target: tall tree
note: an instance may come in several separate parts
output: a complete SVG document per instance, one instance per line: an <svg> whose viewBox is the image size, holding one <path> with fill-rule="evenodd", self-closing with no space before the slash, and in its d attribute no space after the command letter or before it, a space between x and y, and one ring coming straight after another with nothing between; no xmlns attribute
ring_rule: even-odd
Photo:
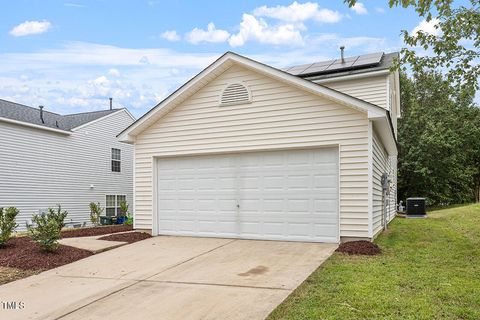
<svg viewBox="0 0 480 320"><path fill-rule="evenodd" d="M401 50L401 58L397 66L409 64L416 73L426 69L442 68L447 71L447 76L450 82L463 89L472 92L479 89L480 65L477 61L480 57L480 0L469 0L466 4L456 6L453 0L388 0L389 7L413 7L418 15L434 25L438 32L433 34L422 31L412 33L406 30L401 31L406 47ZM356 5L357 0L343 0L350 6ZM416 53L419 47L427 51L427 55Z"/></svg>
<svg viewBox="0 0 480 320"><path fill-rule="evenodd" d="M426 195L430 205L442 205L475 201L475 194L478 194L480 154L480 109L472 104L472 96L458 90L445 78L439 72L416 72L411 79L402 74L401 81L402 112L403 118L399 122L399 141L400 149L398 169L398 180L399 198L404 199L410 196Z"/></svg>

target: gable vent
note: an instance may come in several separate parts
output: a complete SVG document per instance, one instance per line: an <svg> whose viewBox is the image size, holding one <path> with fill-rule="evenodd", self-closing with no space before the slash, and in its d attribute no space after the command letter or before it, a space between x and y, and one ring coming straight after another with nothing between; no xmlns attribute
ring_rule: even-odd
<svg viewBox="0 0 480 320"><path fill-rule="evenodd" d="M220 100L220 104L223 105L236 104L247 103L251 101L250 97L250 93L246 86L240 83L235 83L227 86L222 93Z"/></svg>

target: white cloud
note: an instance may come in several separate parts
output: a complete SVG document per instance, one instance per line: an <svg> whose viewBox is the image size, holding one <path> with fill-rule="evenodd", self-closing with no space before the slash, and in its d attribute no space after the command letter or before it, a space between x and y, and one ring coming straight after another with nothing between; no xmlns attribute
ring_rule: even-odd
<svg viewBox="0 0 480 320"><path fill-rule="evenodd" d="M351 8L356 14L360 15L364 15L368 14L368 12L363 3L359 2L356 2L354 6L351 7Z"/></svg>
<svg viewBox="0 0 480 320"><path fill-rule="evenodd" d="M375 11L378 13L382 13L381 14L385 13L385 9L381 7L375 7Z"/></svg>
<svg viewBox="0 0 480 320"><path fill-rule="evenodd" d="M346 37L333 33L327 33L323 34L317 35L308 38L309 47L313 46L314 47L322 48L322 51L333 52L333 58L340 56L339 46L346 45L345 52L346 57L361 54L377 52L387 52L396 51L401 48L402 43L390 43L386 38L362 36Z"/></svg>
<svg viewBox="0 0 480 320"><path fill-rule="evenodd" d="M240 29L238 33L229 37L229 44L233 47L243 46L248 41L256 41L260 43L266 44L281 45L279 44L294 46L299 45L303 45L304 41L299 29L305 28L301 25L287 24L283 24L275 26L270 26L262 19L258 19L249 14L243 14L242 22L240 24Z"/></svg>
<svg viewBox="0 0 480 320"><path fill-rule="evenodd" d="M159 102L175 89L216 59L222 53L185 53L163 48L128 48L80 42L70 42L61 47L27 53L21 52L0 53L0 98L33 106L44 105L51 111L62 113L82 112L108 108L108 97L113 97L116 105L128 107L135 116L139 116ZM141 63L143 57L149 64Z"/></svg>
<svg viewBox="0 0 480 320"><path fill-rule="evenodd" d="M18 37L36 34L40 34L46 32L51 28L51 23L48 21L45 20L41 21L26 21L14 27L9 33L13 36Z"/></svg>
<svg viewBox="0 0 480 320"><path fill-rule="evenodd" d="M141 64L145 64L146 65L151 64L151 63L148 57L146 56L142 56L139 60L138 62Z"/></svg>
<svg viewBox="0 0 480 320"><path fill-rule="evenodd" d="M111 68L110 70L109 68L108 74L114 77L120 77L121 75L119 70L115 68Z"/></svg>
<svg viewBox="0 0 480 320"><path fill-rule="evenodd" d="M231 47L239 47L244 45L248 42L252 41L264 44L277 45L286 45L291 47L304 45L304 38L302 34L307 28L304 23L309 20L324 23L335 23L340 21L343 16L337 11L319 7L318 3L310 2L300 3L296 1L287 6L280 5L269 7L265 5L254 9L252 13L244 13L236 34L231 34L227 31L215 28L214 23L209 23L207 30L196 28L184 36L190 43L197 44L203 42L223 42L227 40Z"/></svg>
<svg viewBox="0 0 480 320"><path fill-rule="evenodd" d="M325 23L335 23L341 20L342 16L339 12L319 7L318 3L307 2L302 4L295 1L288 6L280 6L270 7L264 6L257 8L253 11L253 15L259 17L266 17L288 22L302 22L310 19Z"/></svg>
<svg viewBox="0 0 480 320"><path fill-rule="evenodd" d="M180 37L175 30L167 30L161 34L161 37L169 41L179 41L180 39Z"/></svg>
<svg viewBox="0 0 480 320"><path fill-rule="evenodd" d="M207 27L207 30L200 29L195 27L193 30L186 34L187 41L191 43L196 44L203 42L209 42L214 43L225 42L230 36L229 32L220 29L216 29L214 23L210 22Z"/></svg>
<svg viewBox="0 0 480 320"><path fill-rule="evenodd" d="M49 111L58 112L64 114L68 113L90 111L108 108L108 97L113 97L115 105L127 107L135 116L139 117L221 55L220 51L200 53L183 52L165 48L129 48L81 42L71 42L59 47L31 52L18 52L0 53L0 98L34 106L45 105ZM276 67L282 67L335 58L339 56L339 44L346 44L347 56L369 52L394 50L384 38L355 37L345 38L336 34L306 35L303 39L309 46L265 47L260 54L246 53L249 57ZM272 35L259 36L256 32L247 34L248 41L274 41L264 38ZM268 26L267 31L276 30L278 26Z"/></svg>
<svg viewBox="0 0 480 320"><path fill-rule="evenodd" d="M5 72L15 70L22 70L22 66L28 65L30 69L49 67L56 65L82 66L118 66L138 67L144 66L148 63L154 67L169 68L173 66L179 66L183 68L197 68L207 65L215 59L217 55L207 54L197 54L179 53L169 49L161 48L154 49L150 48L124 48L115 46L81 42L69 42L62 47L53 49L39 51L31 53L6 53L0 54L0 71Z"/></svg>
<svg viewBox="0 0 480 320"><path fill-rule="evenodd" d="M439 22L438 18L434 18L429 21L425 20L423 20L413 29L411 33L415 35L420 31L429 34L437 36L441 34L441 30L439 27L435 27L437 26Z"/></svg>

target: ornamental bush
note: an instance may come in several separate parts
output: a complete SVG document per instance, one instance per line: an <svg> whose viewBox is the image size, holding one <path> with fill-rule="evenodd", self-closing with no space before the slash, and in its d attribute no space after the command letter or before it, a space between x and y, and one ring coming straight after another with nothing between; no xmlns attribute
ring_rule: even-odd
<svg viewBox="0 0 480 320"><path fill-rule="evenodd" d="M33 215L32 219L33 225L28 227L28 230L33 241L37 242L43 250L48 251L54 251L59 247L58 241L60 238L61 230L64 226L64 220L68 213L67 211L61 209L59 204L56 211L52 208L49 208L47 214L37 215Z"/></svg>
<svg viewBox="0 0 480 320"><path fill-rule="evenodd" d="M65 226L64 221L69 212L65 211L62 211L61 206L62 205L57 205L57 210L52 209L54 208L49 208L48 210L47 217L56 221L59 229L59 231Z"/></svg>
<svg viewBox="0 0 480 320"><path fill-rule="evenodd" d="M99 202L95 203L96 202L92 202L89 204L90 212L90 219L93 225L97 226L99 223L100 217L104 210L101 206Z"/></svg>
<svg viewBox="0 0 480 320"><path fill-rule="evenodd" d="M58 222L54 216L48 214L46 215L33 215L32 220L35 223L31 226L28 226L28 230L33 241L37 242L43 250L51 252L56 250L59 247L58 240L60 237L60 232L61 228Z"/></svg>
<svg viewBox="0 0 480 320"><path fill-rule="evenodd" d="M129 211L129 206L127 202L126 201L122 201L121 203L120 201L120 215L123 216L128 216L129 214L128 209Z"/></svg>
<svg viewBox="0 0 480 320"><path fill-rule="evenodd" d="M15 219L19 212L18 208L12 207L7 208L0 208L0 247L4 245L11 237L12 233L17 226Z"/></svg>

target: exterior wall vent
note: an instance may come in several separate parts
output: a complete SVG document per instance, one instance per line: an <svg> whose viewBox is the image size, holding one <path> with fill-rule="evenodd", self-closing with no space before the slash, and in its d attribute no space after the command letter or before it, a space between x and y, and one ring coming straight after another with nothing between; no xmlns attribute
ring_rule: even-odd
<svg viewBox="0 0 480 320"><path fill-rule="evenodd" d="M226 86L221 95L220 100L220 105L229 105L236 104L251 103L251 96L250 92L246 86L241 83L234 83Z"/></svg>

